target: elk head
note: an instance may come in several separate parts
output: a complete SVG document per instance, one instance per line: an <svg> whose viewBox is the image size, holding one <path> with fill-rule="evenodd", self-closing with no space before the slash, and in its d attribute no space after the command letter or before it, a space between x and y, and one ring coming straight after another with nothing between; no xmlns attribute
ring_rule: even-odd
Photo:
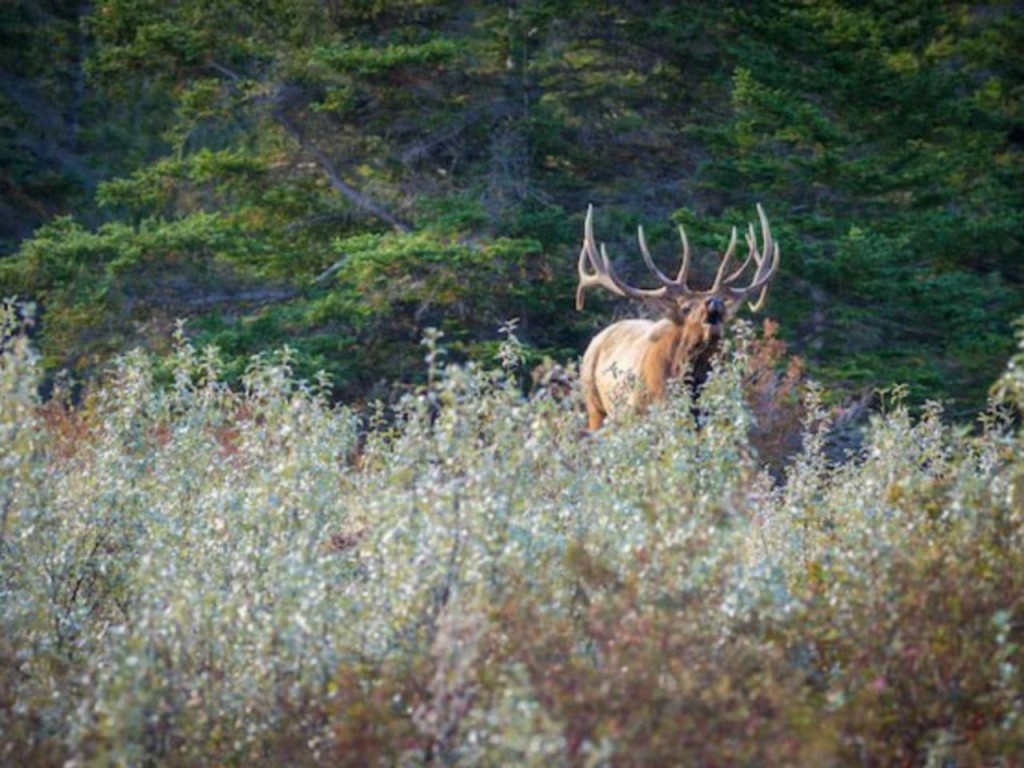
<svg viewBox="0 0 1024 768"><path fill-rule="evenodd" d="M593 206L588 207L584 228L584 238L578 264L579 280L576 299L577 310L582 310L586 289L601 286L617 296L642 300L661 309L663 316L660 320L632 319L619 321L599 332L585 351L581 367L581 381L588 414L588 428L599 429L606 417L627 408L642 409L653 399L663 397L667 381L684 376L695 395L705 380L728 319L732 317L744 301L751 300L752 311L758 311L764 302L769 282L779 267L779 245L773 241L765 212L757 205L762 237L759 249L753 225L748 225L746 240L750 252L739 268L729 271L739 238L735 226L710 290L692 290L687 283L690 260L690 246L684 228L679 228L682 245L682 263L674 279L667 276L653 263L641 226L638 230L639 247L645 263L660 285L655 288L636 288L622 281L616 274L603 244L599 248L593 236ZM736 285L751 263L754 267L753 279L745 286Z"/></svg>

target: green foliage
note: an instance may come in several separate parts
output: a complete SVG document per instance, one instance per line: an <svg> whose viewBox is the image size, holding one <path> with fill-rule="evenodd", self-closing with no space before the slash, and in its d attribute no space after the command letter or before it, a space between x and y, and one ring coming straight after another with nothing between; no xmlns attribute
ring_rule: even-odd
<svg viewBox="0 0 1024 768"><path fill-rule="evenodd" d="M200 213L173 221L145 219L138 226L110 223L93 233L67 217L41 228L34 239L26 244L18 261L0 264L0 279L9 290L36 297L48 311L40 340L52 363L83 369L138 340L151 340L154 334L165 337L175 315L195 312L194 307L219 303L244 289L234 265L257 262L262 254L261 243L252 241L242 229L218 216ZM260 289L272 298L275 292L264 287Z"/></svg>
<svg viewBox="0 0 1024 768"><path fill-rule="evenodd" d="M1024 401L1024 318L1017 322L1018 329L1017 333L1018 347L1016 354L1008 362L1006 370L993 387L993 395L997 401L1011 406L1015 405L1019 408Z"/></svg>
<svg viewBox="0 0 1024 768"><path fill-rule="evenodd" d="M399 67L414 65L434 66L455 60L459 49L453 42L441 39L433 39L420 45L392 44L382 50L372 46L356 46L350 45L316 49L312 51L311 60L316 63L360 76L382 74Z"/></svg>
<svg viewBox="0 0 1024 768"><path fill-rule="evenodd" d="M76 93L75 61L81 54L82 41L77 33L74 11L58 0L11 0L0 7L0 253L8 253L39 224L75 205L86 205L93 174L76 151L77 129L83 108L82 97Z"/></svg>
<svg viewBox="0 0 1024 768"><path fill-rule="evenodd" d="M941 396L970 411L980 406L984 385L994 377L1009 353L1007 328L1021 308L1018 300L1021 198L1005 174L1020 175L1020 157L1011 137L1020 117L1015 107L982 99L991 79L1021 82L1013 64L995 74L979 43L1020 33L1019 19L1002 6L980 13L958 4L824 4L782 3L778 14L749 11L741 16L749 31L737 40L730 118L703 130L714 152L706 184L716 191L741 187L764 197L774 208L786 200L798 213L786 222L799 249L800 273L820 288L829 305L821 339L824 370L839 381L852 366L873 382L884 369L913 382L915 399ZM923 360L893 372L890 349L906 360Z"/></svg>
<svg viewBox="0 0 1024 768"><path fill-rule="evenodd" d="M233 361L233 374L240 374L238 363L270 345L288 342L297 350L297 370L310 377L319 369L330 373L336 392L351 400L365 397L386 373L391 375L394 384L408 385L421 379L419 340L429 326L443 330L449 350L460 359L492 360L495 351L486 342L510 316L525 312L542 322L551 312L537 296L550 279L545 273L546 262L536 242L501 239L481 245L459 243L450 238L426 233L414 235L366 235L336 241L332 249L339 258L322 284L326 286L284 306L263 311L256 317L229 324L216 315L198 319L197 338L225 350Z"/></svg>
<svg viewBox="0 0 1024 768"><path fill-rule="evenodd" d="M0 275L0 293L38 300L46 366L63 366L162 338L138 328L167 328L172 317L198 318L189 327L219 341L231 369L240 374L250 353L286 341L297 349L303 373L331 366L345 397L406 377L424 326L442 326L452 344L474 347L503 321L518 317L523 340L543 356L577 355L598 318L571 314L573 259L586 203L599 206L602 236L617 263L635 253L635 224L643 223L664 252L669 220L686 221L700 250L719 247L729 228L752 218L754 202L764 202L782 244L783 266L768 306L786 338L841 398L906 381L914 403L939 398L961 419L976 412L1011 351L1010 323L1024 311L1021 230L1022 19L1009 4L773 1L620 5L532 0L511 5L404 0L388 3L105 0L86 5L14 2L4 5L0 62L0 220L10 264ZM200 230L189 264L225 285L217 307L178 302L176 255L165 269L123 273L120 290L153 300L82 302L82 296L110 290L108 280L70 264L37 270L41 247L72 257L84 235L118 239L117 252L138 250L156 230ZM460 249L447 254L448 278L422 237L478 245L483 253L520 240L520 254L540 252L530 270L517 272L518 255L507 257L508 278L530 281L507 293L498 277L495 306L479 306L485 272L467 266L472 279L459 281ZM339 259L334 243L378 242L361 275L317 281ZM395 277L398 267L434 276L416 283L408 301L357 292ZM386 340L372 361L337 363L371 324ZM75 224L30 229L73 210ZM413 303L431 317L409 321ZM412 236L407 249L387 234ZM151 258L162 259L169 249L158 243Z"/></svg>
<svg viewBox="0 0 1024 768"><path fill-rule="evenodd" d="M21 765L490 764L999 765L1024 752L1024 444L1024 348L1013 355L1010 327L1022 305L1022 19L1009 4L765 1L704 4L511 3L103 0L84 4L15 1L0 5L0 220L0 293L36 300L35 355L11 301L0 314L0 763ZM549 365L532 400L521 395L526 366L545 355L571 359L609 314L570 312L582 210L593 200L612 257L640 281L634 225L647 224L659 264L676 246L667 221L685 222L699 250L713 249L763 201L783 250L783 267L767 305L784 337L832 387L806 387L771 325L757 342L742 324L702 396L703 426L697 433L685 394L585 439L574 374ZM854 451L837 464L827 400L894 382ZM947 423L933 397L960 423L981 408L991 382L1006 410L988 411L975 431ZM73 408L59 367L96 375ZM359 415L343 405L379 397L389 399Z"/></svg>
<svg viewBox="0 0 1024 768"><path fill-rule="evenodd" d="M1006 761L1024 748L1022 569L1024 474L1020 438L993 416L975 437L944 423L936 405L914 422L899 393L873 421L862 454L839 466L824 458L825 417L817 388L807 390L804 448L777 487L761 471L746 434L752 419L740 392L757 350L748 344L732 349L701 395L707 419L696 432L685 395L585 440L579 397L524 399L511 373L519 357L511 327L503 354L509 372L449 365L437 331L424 339L428 383L372 417L365 431L352 411L329 403L325 381L310 385L294 379L291 350L253 359L238 391L223 384L219 352L193 348L179 328L168 358L157 361L137 352L118 360L106 382L78 410L37 400L38 365L9 308L4 316L0 424L5 470L0 492L0 719L5 763L307 764L508 764L661 763L692 755L696 763L827 765ZM156 385L156 363L169 369L170 386Z"/></svg>

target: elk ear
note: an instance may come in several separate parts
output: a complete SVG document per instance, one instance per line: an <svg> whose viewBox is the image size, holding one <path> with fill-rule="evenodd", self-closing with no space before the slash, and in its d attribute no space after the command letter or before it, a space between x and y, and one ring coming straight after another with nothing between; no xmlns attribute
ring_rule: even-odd
<svg viewBox="0 0 1024 768"><path fill-rule="evenodd" d="M678 301L666 306L666 317L677 324L682 324L690 314L696 303L693 299L689 299L684 301Z"/></svg>
<svg viewBox="0 0 1024 768"><path fill-rule="evenodd" d="M648 298L645 303L652 313L668 319L672 319L679 316L678 308L679 304L674 300L666 298Z"/></svg>

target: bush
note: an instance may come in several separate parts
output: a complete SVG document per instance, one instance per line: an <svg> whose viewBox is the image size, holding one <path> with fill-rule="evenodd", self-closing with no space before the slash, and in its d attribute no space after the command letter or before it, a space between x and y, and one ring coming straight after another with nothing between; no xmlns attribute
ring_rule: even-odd
<svg viewBox="0 0 1024 768"><path fill-rule="evenodd" d="M0 382L0 428L4 439L0 579L0 721L3 762L24 764L297 765L717 764L776 765L1008 764L1024 749L1022 519L1024 476L1020 434L994 416L976 436L946 425L937 406L914 419L898 395L871 422L860 454L834 465L824 451L828 423L817 388L805 387L803 445L776 484L747 439L752 420L743 392L747 372L758 367L745 343L729 350L701 395L706 417L696 432L685 396L584 439L580 397L521 396L514 349L503 350L508 372L446 365L436 333L427 337L427 385L364 418L326 399L327 384L296 381L288 351L253 359L239 390L223 384L216 350L193 349L179 331L169 360L170 385L157 386L154 361L138 352L121 358L110 379L73 412L37 400L38 365L7 312Z"/></svg>

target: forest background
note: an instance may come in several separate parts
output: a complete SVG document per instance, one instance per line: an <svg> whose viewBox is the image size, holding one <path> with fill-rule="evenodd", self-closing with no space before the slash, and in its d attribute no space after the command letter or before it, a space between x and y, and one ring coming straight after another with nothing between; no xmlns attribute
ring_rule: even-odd
<svg viewBox="0 0 1024 768"><path fill-rule="evenodd" d="M69 370L85 381L112 355L141 344L158 352L170 347L174 320L186 317L194 344L216 343L233 375L240 375L254 353L288 344L299 376L327 371L336 397L356 403L421 377L424 329L437 327L454 357L492 360L510 319L533 359L574 360L598 327L637 308L597 302L574 312L575 263L586 205L596 205L598 236L633 283L646 279L633 234L642 223L665 269L678 257L675 224L685 224L708 273L734 225L744 226L762 201L782 248L782 265L765 312L781 324L782 336L839 399L902 381L915 401L939 398L956 418L976 414L1013 349L1013 322L1023 314L1024 16L1020 3L759 0L661 3L583 0L486 2L287 0L2 0L0 15L0 293L36 302L35 341L48 371Z"/></svg>

